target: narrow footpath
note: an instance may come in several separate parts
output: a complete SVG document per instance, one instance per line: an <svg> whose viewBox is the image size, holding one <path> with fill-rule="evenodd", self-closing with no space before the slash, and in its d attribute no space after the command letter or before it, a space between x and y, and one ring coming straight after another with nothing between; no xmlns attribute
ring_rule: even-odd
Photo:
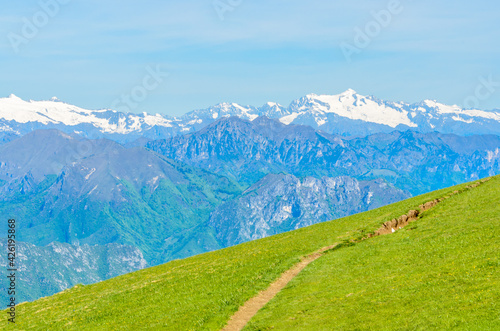
<svg viewBox="0 0 500 331"><path fill-rule="evenodd" d="M337 243L323 248L305 257L297 264L290 269L286 271L274 282L266 289L244 303L234 315L230 319L225 327L220 331L237 331L242 330L251 319L262 308L273 298L295 277L306 267L311 263L319 258L327 251L336 247L340 243ZM448 195L441 198L429 201L419 206L418 210L411 210L406 214L387 222L383 223L381 227L374 233L363 238L360 240L366 240L373 237L383 235L390 234L402 228L421 217L422 213L432 208L441 202L453 196L461 193L465 191L476 187L490 179L488 178L465 187L462 191L455 191Z"/></svg>

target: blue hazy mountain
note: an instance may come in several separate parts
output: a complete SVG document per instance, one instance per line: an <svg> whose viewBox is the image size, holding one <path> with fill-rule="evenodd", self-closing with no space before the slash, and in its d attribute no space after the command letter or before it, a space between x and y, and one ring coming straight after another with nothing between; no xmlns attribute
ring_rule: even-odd
<svg viewBox="0 0 500 331"><path fill-rule="evenodd" d="M167 139L148 142L146 146L170 158L229 177L241 182L254 183L269 173L285 172L298 176L332 177L347 176L361 180L383 178L394 185L415 195L475 179L493 175L500 172L500 136L484 135L463 137L451 134L432 133L421 133L409 130L402 132L379 133L360 138L347 138L318 131L309 126L299 125L285 125L278 121L263 117L250 121L235 117L221 119L197 132Z"/></svg>
<svg viewBox="0 0 500 331"><path fill-rule="evenodd" d="M42 286L32 286L22 293L23 301L54 293L66 286L97 281L138 268L221 248L234 243L232 230L221 231L225 221L219 218L228 209L245 203L249 190L257 189L263 199L276 199L269 189L284 175L282 182L296 182L295 177L281 174L263 179L257 183L239 182L235 179L170 159L143 147L127 147L106 139L89 140L66 134L56 130L37 130L0 146L0 213L17 220L18 240L26 258L31 259L21 281L27 284L41 282ZM349 177L325 178L320 180L308 179L308 183L315 183L310 189L325 193L311 198L311 193L304 189L283 197L283 201L294 199L292 212L279 224L269 223L273 229L262 235L286 231L299 226L369 209L409 197L408 193L382 180L359 181ZM279 204L267 206L264 214L278 213L277 208L288 208ZM311 210L316 202L324 216L313 219ZM242 217L234 221L243 226L252 220ZM338 199L348 201L349 205L334 204ZM0 229L0 236L5 237L5 229ZM59 277L46 277L55 272ZM239 242L249 238L238 237ZM231 201L221 209L217 208Z"/></svg>

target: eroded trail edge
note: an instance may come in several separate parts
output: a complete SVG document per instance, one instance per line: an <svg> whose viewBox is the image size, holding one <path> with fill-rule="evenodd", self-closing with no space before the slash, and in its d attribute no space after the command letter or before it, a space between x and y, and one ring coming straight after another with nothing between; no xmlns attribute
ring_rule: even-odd
<svg viewBox="0 0 500 331"><path fill-rule="evenodd" d="M295 277L308 265L322 256L324 252L335 248L340 243L335 244L321 248L321 249L305 257L297 264L283 273L277 280L270 284L268 288L247 301L239 309L230 319L225 327L220 331L237 331L242 330L251 319L262 308L273 298ZM407 213L384 223L377 231L361 239L366 240L373 237L392 233L404 227L413 221L417 220L422 213L432 208L444 200L468 190L476 187L491 179L487 178L468 186L461 190L457 190L446 196L426 202L418 207L419 210L411 210Z"/></svg>

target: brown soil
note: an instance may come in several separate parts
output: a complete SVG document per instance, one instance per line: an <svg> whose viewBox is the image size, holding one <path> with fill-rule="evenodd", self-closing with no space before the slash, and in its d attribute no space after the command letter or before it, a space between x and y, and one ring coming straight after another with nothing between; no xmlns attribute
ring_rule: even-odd
<svg viewBox="0 0 500 331"><path fill-rule="evenodd" d="M263 307L309 264L322 256L325 251L332 249L339 244L335 244L323 248L312 254L307 256L300 262L293 267L282 274L279 279L274 282L266 289L247 301L230 319L225 327L220 331L241 331L254 315ZM363 240L376 236L392 233L401 228L418 219L422 212L426 211L454 195L459 194L466 190L477 187L481 184L490 180L490 178L486 178L474 184L469 185L464 189L460 191L455 191L450 195L437 199L429 201L419 206L419 210L411 210L406 214L387 222L383 223L382 227L375 232L362 239Z"/></svg>

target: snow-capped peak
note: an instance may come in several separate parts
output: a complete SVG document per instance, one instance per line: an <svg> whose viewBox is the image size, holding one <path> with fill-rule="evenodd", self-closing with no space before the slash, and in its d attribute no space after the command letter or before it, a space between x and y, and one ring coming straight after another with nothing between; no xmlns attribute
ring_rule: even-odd
<svg viewBox="0 0 500 331"><path fill-rule="evenodd" d="M18 100L22 100L22 99L13 94L10 94L8 97L8 99Z"/></svg>
<svg viewBox="0 0 500 331"><path fill-rule="evenodd" d="M319 98L324 98L324 97L341 99L348 98L359 97L363 98L364 96L360 95L354 90L349 88L345 91L339 94L332 94L334 95L327 94L323 94L319 95L314 93L307 94L303 99L312 100L317 100L319 96Z"/></svg>
<svg viewBox="0 0 500 331"><path fill-rule="evenodd" d="M326 114L333 114L353 120L358 120L387 125L394 128L400 125L405 125L409 127L416 127L417 125L410 120L408 116L408 112L398 105L394 104L390 106L373 98L363 96L356 93L353 89L349 89L342 93L337 95L320 95L310 94L304 99L299 100L298 102L292 103L289 115L282 119L282 123L290 123L290 119L293 121L303 113L307 112L314 116L314 119L319 126L324 125L327 121Z"/></svg>
<svg viewBox="0 0 500 331"><path fill-rule="evenodd" d="M97 128L102 132L109 133L120 133L125 134L134 131L139 131L143 129L141 124L145 124L149 126L159 125L168 127L171 121L161 116L159 117L150 115L144 116L129 114L111 112L104 110L88 110L62 102L55 98L44 101L25 101L13 95L6 98L0 98L0 120L11 121L22 124L33 122L45 125L58 125L75 126L83 124L89 124ZM110 118L112 113L116 118Z"/></svg>
<svg viewBox="0 0 500 331"><path fill-rule="evenodd" d="M356 94L358 93L354 90L350 88L348 89L339 95L344 96L351 96Z"/></svg>

